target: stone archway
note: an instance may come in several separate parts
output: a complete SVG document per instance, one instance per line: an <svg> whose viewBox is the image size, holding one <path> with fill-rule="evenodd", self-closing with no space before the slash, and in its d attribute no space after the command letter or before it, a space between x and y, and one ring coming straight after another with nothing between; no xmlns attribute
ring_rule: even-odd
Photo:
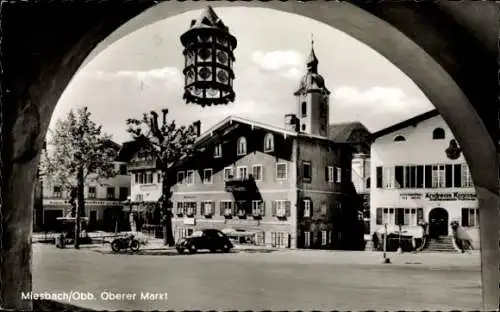
<svg viewBox="0 0 500 312"><path fill-rule="evenodd" d="M497 4L480 2L468 3L419 3L413 2L368 4L355 0L353 4L324 1L312 3L271 1L238 2L238 6L265 7L298 14L318 20L343 31L375 49L407 74L436 106L453 132L463 150L477 188L481 213L481 247L484 309L491 310L498 307L499 256L498 241L499 226L498 163L496 147L498 126L496 102L497 89L496 74L496 44L500 15ZM71 78L92 50L113 31L126 22L157 3L153 0L129 1L121 3L106 0L101 2L80 1L48 4L23 2L3 4L2 29L3 33L2 170L2 245L0 277L2 281L0 297L5 308L31 309L31 302L19 300L19 292L31 290L31 248L32 200L30 194L34 186L37 165L42 145L54 107ZM192 1L179 3L167 1L144 13L163 18L205 6L206 2ZM214 7L235 5L232 1L210 2ZM161 7L163 13L154 10Z"/></svg>
<svg viewBox="0 0 500 312"><path fill-rule="evenodd" d="M429 220L429 233L431 237L446 236L448 235L449 219L449 215L446 209L439 207L437 207L432 209L429 213L428 222Z"/></svg>

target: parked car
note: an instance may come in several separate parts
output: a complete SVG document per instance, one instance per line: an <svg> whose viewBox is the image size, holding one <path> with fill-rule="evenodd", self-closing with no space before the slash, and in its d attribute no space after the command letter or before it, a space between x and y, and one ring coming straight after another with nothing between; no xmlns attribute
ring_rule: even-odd
<svg viewBox="0 0 500 312"><path fill-rule="evenodd" d="M218 249L224 252L228 252L234 247L233 245L225 234L218 230L212 229L203 229L205 230L195 231L189 236L180 240L176 244L176 248L179 253L182 253L186 250L191 253L195 253L201 249L206 249L212 252L216 252Z"/></svg>

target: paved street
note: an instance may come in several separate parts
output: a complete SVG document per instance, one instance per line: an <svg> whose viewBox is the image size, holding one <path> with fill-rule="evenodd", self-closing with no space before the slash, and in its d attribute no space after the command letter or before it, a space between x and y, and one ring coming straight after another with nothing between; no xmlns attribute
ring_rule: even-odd
<svg viewBox="0 0 500 312"><path fill-rule="evenodd" d="M390 254L393 264L381 264L381 254L369 252L289 251L265 253L249 253L178 255L120 255L96 253L89 249L73 250L60 250L51 245L33 244L34 292L59 292L72 290L93 293L97 300L75 301L70 303L92 309L122 310L163 310L168 309L235 310L332 310L476 310L480 308L481 300L479 254ZM136 300L103 300L98 297L103 291L136 294ZM168 292L168 300L140 300L140 292L149 292L156 293Z"/></svg>

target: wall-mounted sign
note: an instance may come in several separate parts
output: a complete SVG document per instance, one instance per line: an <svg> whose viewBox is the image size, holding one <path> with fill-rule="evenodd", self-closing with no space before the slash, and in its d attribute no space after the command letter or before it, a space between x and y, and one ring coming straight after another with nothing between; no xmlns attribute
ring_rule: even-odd
<svg viewBox="0 0 500 312"><path fill-rule="evenodd" d="M184 199L196 199L196 196L188 195L183 196Z"/></svg>
<svg viewBox="0 0 500 312"><path fill-rule="evenodd" d="M121 202L120 201L108 200L85 200L85 202L84 202L86 206L121 206ZM44 205L54 205L69 206L69 204L67 200L63 199L44 199L43 202Z"/></svg>
<svg viewBox="0 0 500 312"><path fill-rule="evenodd" d="M191 218L185 217L187 218L183 218L183 221L184 225L196 225L196 221L195 218Z"/></svg>
<svg viewBox="0 0 500 312"><path fill-rule="evenodd" d="M239 219L226 219L225 222L225 224L230 225L246 225L257 226L260 224L259 220Z"/></svg>
<svg viewBox="0 0 500 312"><path fill-rule="evenodd" d="M455 201L459 200L464 201L471 201L476 200L477 196L475 193L467 193L451 192L449 193L427 193L425 194L425 198L431 201Z"/></svg>
<svg viewBox="0 0 500 312"><path fill-rule="evenodd" d="M418 200L422 199L423 195L422 193L403 193L399 195L402 200Z"/></svg>

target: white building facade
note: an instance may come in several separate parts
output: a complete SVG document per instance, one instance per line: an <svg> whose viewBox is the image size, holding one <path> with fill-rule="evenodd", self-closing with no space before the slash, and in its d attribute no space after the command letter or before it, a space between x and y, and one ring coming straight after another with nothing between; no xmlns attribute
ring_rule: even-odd
<svg viewBox="0 0 500 312"><path fill-rule="evenodd" d="M475 249L479 247L479 214L475 188L466 162L462 154L455 149L449 149L454 143L453 134L439 114L434 110L372 134L374 140L371 146L370 217L371 233L382 230L385 224L394 229L401 224L403 230L417 237L423 234L420 223L424 222L428 224L428 233L431 237L452 236L451 223L455 221L459 224L458 238L470 240Z"/></svg>

